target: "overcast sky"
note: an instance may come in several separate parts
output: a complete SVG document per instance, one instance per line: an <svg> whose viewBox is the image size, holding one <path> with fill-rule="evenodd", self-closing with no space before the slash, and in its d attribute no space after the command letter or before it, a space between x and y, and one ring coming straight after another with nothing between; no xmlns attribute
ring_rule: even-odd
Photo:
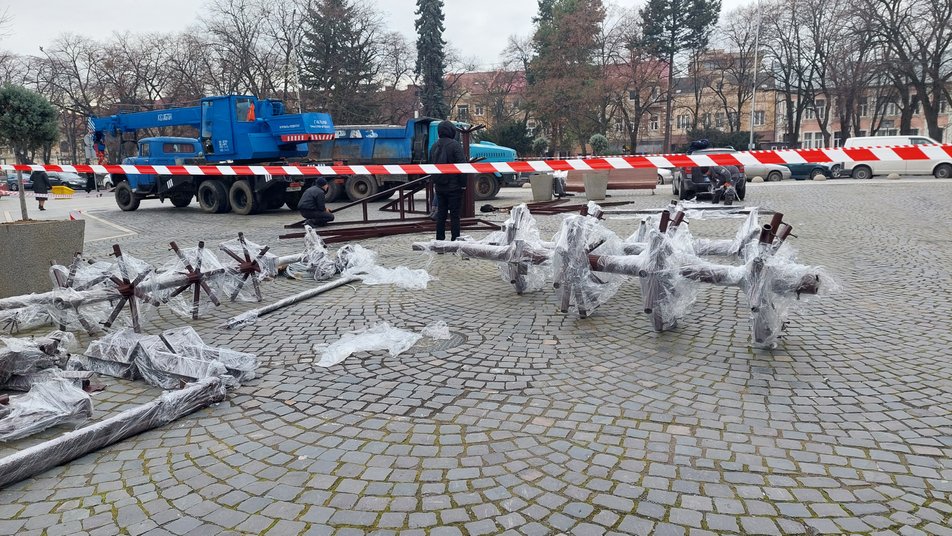
<svg viewBox="0 0 952 536"><path fill-rule="evenodd" d="M51 42L59 33L70 32L104 39L114 32L175 32L183 30L198 19L205 0L8 0L0 3L0 11L6 4L13 19L7 36L0 40L0 48L24 54L39 54L39 47ZM537 9L537 0L445 0L446 28L445 38L467 58L476 57L485 68L498 61L510 35L527 36L531 31L531 20ZM414 20L415 0L367 0L379 8L388 29L403 32L410 40L415 39ZM750 0L722 0L725 12ZM619 0L619 5L635 5L635 0Z"/></svg>

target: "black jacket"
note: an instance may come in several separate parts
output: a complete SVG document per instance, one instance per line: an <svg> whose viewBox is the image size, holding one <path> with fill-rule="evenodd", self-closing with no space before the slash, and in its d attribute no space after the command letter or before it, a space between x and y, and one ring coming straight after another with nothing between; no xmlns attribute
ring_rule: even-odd
<svg viewBox="0 0 952 536"><path fill-rule="evenodd" d="M51 184L48 176L46 172L41 170L32 172L30 176L30 179L34 193L39 194L47 194L51 188Z"/></svg>
<svg viewBox="0 0 952 536"><path fill-rule="evenodd" d="M306 190L298 204L298 210L301 211L326 212L326 207L325 203L326 195L324 189L315 184Z"/></svg>
<svg viewBox="0 0 952 536"><path fill-rule="evenodd" d="M439 138L430 151L429 158L430 164L444 164L467 163L462 146L455 138L456 128L451 121L442 121L438 127ZM446 193L460 191L467 185L467 174L442 174L433 176L432 181L437 192Z"/></svg>

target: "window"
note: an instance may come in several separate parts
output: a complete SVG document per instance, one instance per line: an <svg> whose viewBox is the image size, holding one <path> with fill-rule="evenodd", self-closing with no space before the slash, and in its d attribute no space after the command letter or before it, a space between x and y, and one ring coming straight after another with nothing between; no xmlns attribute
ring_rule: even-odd
<svg viewBox="0 0 952 536"><path fill-rule="evenodd" d="M899 108L897 103L893 101L889 101L886 105L885 110L885 115L892 116L899 115Z"/></svg>
<svg viewBox="0 0 952 536"><path fill-rule="evenodd" d="M919 135L919 130L918 128L914 128L909 130L908 134L914 136Z"/></svg>
<svg viewBox="0 0 952 536"><path fill-rule="evenodd" d="M650 129L655 131L659 130L659 117L657 116L650 116Z"/></svg>
<svg viewBox="0 0 952 536"><path fill-rule="evenodd" d="M142 143L139 147L139 156L142 157L149 157L150 155L151 150L151 146L147 143Z"/></svg>
<svg viewBox="0 0 952 536"><path fill-rule="evenodd" d="M808 105L804 110L803 117L805 119L815 119L816 115L815 117L814 109L812 105Z"/></svg>
<svg viewBox="0 0 952 536"><path fill-rule="evenodd" d="M826 100L820 99L815 101L816 113L818 117L825 117Z"/></svg>
<svg viewBox="0 0 952 536"><path fill-rule="evenodd" d="M861 117L869 117L869 105L867 97L860 97L858 100L858 115Z"/></svg>
<svg viewBox="0 0 952 536"><path fill-rule="evenodd" d="M915 145L930 145L934 143L930 140L926 138L925 138L916 137L911 139L912 144Z"/></svg>
<svg viewBox="0 0 952 536"><path fill-rule="evenodd" d="M713 125L713 117L711 113L707 112L703 114L703 121L702 123L704 127L709 128Z"/></svg>
<svg viewBox="0 0 952 536"><path fill-rule="evenodd" d="M715 115L715 127L720 128L724 126L725 122L725 114L722 112L717 112Z"/></svg>
<svg viewBox="0 0 952 536"><path fill-rule="evenodd" d="M738 116L737 112L730 112L727 114L728 120L728 124L731 125L737 125L738 123Z"/></svg>
<svg viewBox="0 0 952 536"><path fill-rule="evenodd" d="M633 101L637 100L638 96L638 93L635 91L629 91L628 94L628 99L632 101Z"/></svg>
<svg viewBox="0 0 952 536"><path fill-rule="evenodd" d="M623 126L622 122L618 121L620 122L614 122L613 126L614 128L615 133L619 134L623 132Z"/></svg>
<svg viewBox="0 0 952 536"><path fill-rule="evenodd" d="M478 116L483 116L484 114L484 109L483 105L476 105L475 108L475 115Z"/></svg>
<svg viewBox="0 0 952 536"><path fill-rule="evenodd" d="M458 105L457 120L462 121L469 121L469 105Z"/></svg>
<svg viewBox="0 0 952 536"><path fill-rule="evenodd" d="M841 139L838 137L834 137L833 142L833 147L836 148L840 147L841 143Z"/></svg>
<svg viewBox="0 0 952 536"><path fill-rule="evenodd" d="M194 148L191 144L181 143L163 143L163 152L167 154L180 153L194 153Z"/></svg>
<svg viewBox="0 0 952 536"><path fill-rule="evenodd" d="M866 137L867 135L867 131L865 130L860 130L858 134L858 137Z"/></svg>
<svg viewBox="0 0 952 536"><path fill-rule="evenodd" d="M766 122L766 116L765 111L754 111L754 118L753 122L754 126L764 126Z"/></svg>
<svg viewBox="0 0 952 536"><path fill-rule="evenodd" d="M945 99L941 99L939 103L939 114L943 114L947 112L947 100Z"/></svg>
<svg viewBox="0 0 952 536"><path fill-rule="evenodd" d="M690 116L686 114L682 114L677 116L676 120L677 128L682 130L686 129L690 127Z"/></svg>
<svg viewBox="0 0 952 536"><path fill-rule="evenodd" d="M236 98L236 117L238 122L251 122L256 120L254 101L250 98Z"/></svg>

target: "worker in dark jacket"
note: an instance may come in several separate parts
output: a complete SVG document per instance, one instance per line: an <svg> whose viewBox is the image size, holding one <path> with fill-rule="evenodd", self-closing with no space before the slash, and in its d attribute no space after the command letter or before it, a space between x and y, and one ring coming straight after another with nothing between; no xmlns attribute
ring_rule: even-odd
<svg viewBox="0 0 952 536"><path fill-rule="evenodd" d="M314 182L312 186L306 190L298 204L298 208L302 216L306 219L306 223L314 227L322 227L333 221L335 217L326 206L326 193L329 188L327 180L322 177L318 177Z"/></svg>
<svg viewBox="0 0 952 536"><path fill-rule="evenodd" d="M436 227L436 240L445 240L445 229L447 212L451 220L451 240L457 240L460 235L460 215L463 192L467 182L467 176L463 174L438 174L432 179L437 200ZM438 127L439 138L430 151L429 158L430 164L453 164L466 162L462 145L455 138L457 130L454 124L449 121L442 121Z"/></svg>
<svg viewBox="0 0 952 536"><path fill-rule="evenodd" d="M30 176L35 197L38 202L39 211L45 211L45 205L51 185L48 175L43 169L38 171L33 171Z"/></svg>

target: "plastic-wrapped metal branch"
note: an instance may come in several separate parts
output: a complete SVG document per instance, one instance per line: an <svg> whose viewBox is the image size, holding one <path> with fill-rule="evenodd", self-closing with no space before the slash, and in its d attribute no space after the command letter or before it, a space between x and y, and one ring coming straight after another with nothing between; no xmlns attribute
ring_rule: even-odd
<svg viewBox="0 0 952 536"><path fill-rule="evenodd" d="M616 294L618 290L625 280L623 276L606 273L597 274L592 271L589 255L623 255L623 244L619 237L599 223L596 216L571 215L565 218L555 240L555 249L553 255L553 285L556 290L556 298L559 310L565 314L574 305L583 319Z"/></svg>
<svg viewBox="0 0 952 536"><path fill-rule="evenodd" d="M270 280L277 276L279 268L278 258L269 252L269 246L262 246L246 240L243 233L238 232L238 238L221 243L219 249L234 260L236 264L228 269L227 274L220 279L219 285L230 301L255 301L260 302L262 298L259 282Z"/></svg>
<svg viewBox="0 0 952 536"><path fill-rule="evenodd" d="M67 433L52 440L26 448L0 460L0 488L42 472L142 432L164 425L192 412L224 399L227 393L220 378L209 378L189 385L183 389L164 393L152 402L125 411L113 417Z"/></svg>
<svg viewBox="0 0 952 536"><path fill-rule="evenodd" d="M302 253L278 258L276 262L279 270L283 268L288 276L297 279L311 278L317 281L322 281L330 279L338 274L340 270L336 258L329 253L323 240L311 226L305 226L305 247Z"/></svg>
<svg viewBox="0 0 952 536"><path fill-rule="evenodd" d="M71 333L60 331L54 331L44 337L28 339L14 338L0 338L0 387L17 376L26 376L47 369L64 366L69 356L69 351L75 344L75 338Z"/></svg>
<svg viewBox="0 0 952 536"><path fill-rule="evenodd" d="M438 253L456 253L462 256L497 262L500 274L505 282L512 285L518 294L537 291L543 288L551 268L549 264L553 244L542 241L535 221L526 205L522 204L512 208L508 218L500 230L489 234L486 238L477 242L465 241L434 241L412 244L415 251L430 251Z"/></svg>

